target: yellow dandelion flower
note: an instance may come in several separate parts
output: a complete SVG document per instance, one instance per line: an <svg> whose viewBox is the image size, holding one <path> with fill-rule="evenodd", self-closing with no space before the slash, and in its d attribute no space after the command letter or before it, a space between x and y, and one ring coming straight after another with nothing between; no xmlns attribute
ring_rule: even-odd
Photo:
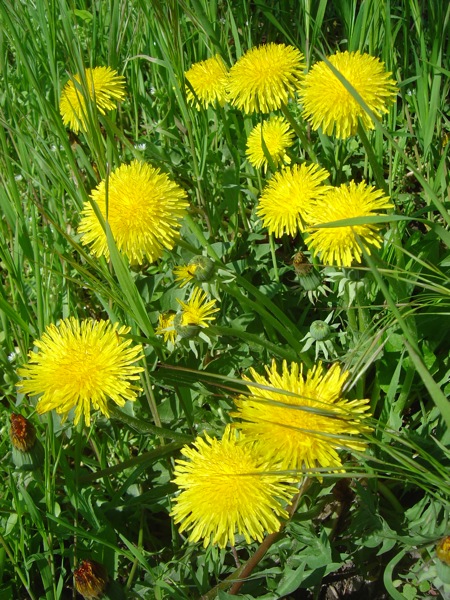
<svg viewBox="0 0 450 600"><path fill-rule="evenodd" d="M300 100L304 107L303 117L309 121L315 131L320 127L326 135L334 134L339 138L346 138L356 133L359 117L366 129L373 129L374 125L370 117L358 102L339 80L324 61L315 64L304 78L300 92ZM328 57L328 61L338 70L358 93L377 118L388 112L387 106L394 102L397 92L396 82L391 77L391 73L385 71L384 63L377 58L360 52L351 52L345 51Z"/></svg>
<svg viewBox="0 0 450 600"><path fill-rule="evenodd" d="M90 404L109 418L108 398L121 407L127 400L134 401L140 388L131 383L139 378L139 373L144 369L134 364L143 357L141 345L131 346L131 340L122 338L130 331L130 327L119 326L108 321L85 320L81 322L72 317L60 322L59 326L52 324L47 327L40 340L34 342L39 352L29 352L29 363L17 371L24 379L18 383L19 391L31 395L42 395L37 404L37 412L41 414L54 409L57 413L62 414L64 421L71 409L75 408L74 425L78 423L83 413L86 426L90 425Z"/></svg>
<svg viewBox="0 0 450 600"><path fill-rule="evenodd" d="M182 288L184 287L193 281L195 275L196 267L194 264L193 266L189 265L181 265L174 267L173 272L175 276L175 281L180 282L179 286Z"/></svg>
<svg viewBox="0 0 450 600"><path fill-rule="evenodd" d="M153 262L162 256L164 249L172 249L178 237L182 218L188 205L185 191L158 169L134 159L130 164L122 165L111 174L107 183L104 179L92 192L91 197L97 204L102 215L108 222L118 249L126 255L132 264L142 264L146 257L149 262ZM84 245L91 245L91 252L97 257L102 255L109 259L109 252L106 234L91 205L88 201L84 206L78 231L82 236L81 240Z"/></svg>
<svg viewBox="0 0 450 600"><path fill-rule="evenodd" d="M125 78L109 67L97 67L93 69L85 69L84 82L79 74L75 75L63 88L60 100L60 112L63 119L63 123L76 133L87 130L87 116L86 95L95 104L99 112L103 115L109 110L116 108L117 101L122 100L125 96Z"/></svg>
<svg viewBox="0 0 450 600"><path fill-rule="evenodd" d="M246 434L247 438L261 443L268 459L279 460L280 469L296 469L321 467L334 469L342 465L337 449L344 447L359 450L364 449L366 443L361 439L347 437L371 431L364 422L365 414L369 407L369 401L365 399L349 401L341 397L342 387L349 374L335 363L326 373L320 362L303 376L303 366L293 362L289 367L284 360L280 374L273 360L271 367L265 366L266 377L259 375L254 369L250 369L253 380L263 388L248 384L249 396L240 396L235 402L238 410L231 415L239 418L243 421L236 425ZM251 382L247 376L243 378Z"/></svg>
<svg viewBox="0 0 450 600"><path fill-rule="evenodd" d="M219 311L215 299L207 301L207 294L199 288L196 288L192 293L188 301L184 302L177 299L182 309L181 325L185 327L193 325L200 327L208 327L209 323L207 322L214 320L214 313Z"/></svg>
<svg viewBox="0 0 450 600"><path fill-rule="evenodd" d="M362 251L360 245L361 243L370 255L370 245L381 247L380 225L372 223L360 225L316 229L316 225L352 218L378 215L380 210L394 207L390 200L382 192L363 182L359 184L352 181L348 184L344 184L339 187L331 187L326 194L315 203L309 217L308 237L305 241L315 256L319 253L323 264L342 266L347 267L351 266L353 260L361 262Z"/></svg>
<svg viewBox="0 0 450 600"><path fill-rule="evenodd" d="M310 209L311 203L324 195L327 189L322 183L329 175L327 171L314 164L308 166L304 165L295 165L291 168L274 174L263 191L256 213L262 220L263 226L268 228L269 232L279 237L286 233L292 236L296 235L298 230L303 231L305 227L306 219Z"/></svg>
<svg viewBox="0 0 450 600"><path fill-rule="evenodd" d="M161 335L164 337L164 341L167 342L174 343L177 335L174 324L175 313L163 313L159 315L158 321L158 325L155 331L155 335Z"/></svg>
<svg viewBox="0 0 450 600"><path fill-rule="evenodd" d="M189 103L195 106L196 109L207 108L210 104L214 105L217 101L222 106L227 102L227 95L226 91L228 80L228 69L219 54L209 59L193 64L191 68L184 74L192 89L186 85L186 96Z"/></svg>
<svg viewBox="0 0 450 600"><path fill-rule="evenodd" d="M282 105L287 104L289 97L293 96L298 89L305 65L303 55L297 48L281 44L270 43L249 50L238 60L230 70L228 88L229 100L231 104L246 113L259 112L266 113L279 109Z"/></svg>
<svg viewBox="0 0 450 600"><path fill-rule="evenodd" d="M286 519L288 515L283 505L292 498L296 490L281 482L283 477L273 474L273 464L261 456L258 445L245 443L236 431L227 426L222 439L218 440L205 434L205 438L198 437L193 444L193 448L186 446L182 449L182 454L189 460L177 459L174 474L174 482L181 490L180 494L174 498L174 506L171 513L176 524L180 523L180 532L187 530L189 534L189 541L194 543L202 539L205 548L210 544L223 548L229 543L234 547L236 534L243 535L247 543L257 540L262 541L264 534L277 532L280 527L279 517Z"/></svg>
<svg viewBox="0 0 450 600"><path fill-rule="evenodd" d="M268 165L268 160L264 151L262 140L264 141L267 151L276 167L280 163L285 163L289 164L291 161L285 150L293 145L293 133L290 129L288 122L282 117L275 116L264 122L259 124L251 131L247 141L247 148L246 155L250 163L257 168L263 167L265 172Z"/></svg>

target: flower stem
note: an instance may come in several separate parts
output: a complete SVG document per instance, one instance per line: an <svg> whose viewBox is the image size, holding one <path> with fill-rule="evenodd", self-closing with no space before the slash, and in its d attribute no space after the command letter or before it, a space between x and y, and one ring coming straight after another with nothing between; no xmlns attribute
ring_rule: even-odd
<svg viewBox="0 0 450 600"><path fill-rule="evenodd" d="M297 123L286 105L283 104L281 107L283 114L289 122L296 135L298 136L301 142L302 147L308 154L311 160L318 163L318 160L311 143L307 138L302 130Z"/></svg>
<svg viewBox="0 0 450 600"><path fill-rule="evenodd" d="M231 585L229 592L230 595L237 595L245 581L262 559L268 550L282 535L286 522L281 526L280 531L268 535L260 545L254 554L245 564L241 566L222 582L207 592L205 595L201 596L201 600L210 600L214 599L219 591L225 589ZM287 510L290 519L293 516L298 506L301 497L311 484L311 479L305 478L302 483L299 490Z"/></svg>

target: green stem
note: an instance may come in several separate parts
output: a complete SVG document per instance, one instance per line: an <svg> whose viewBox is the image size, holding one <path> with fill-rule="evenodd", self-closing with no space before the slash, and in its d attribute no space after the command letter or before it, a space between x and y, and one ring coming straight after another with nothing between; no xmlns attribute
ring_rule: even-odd
<svg viewBox="0 0 450 600"><path fill-rule="evenodd" d="M317 155L315 153L310 142L307 138L302 130L297 123L286 105L282 104L281 109L282 111L295 133L299 138L301 142L302 147L308 154L311 160L318 163Z"/></svg>
<svg viewBox="0 0 450 600"><path fill-rule="evenodd" d="M273 266L274 270L274 276L275 280L277 283L280 281L279 276L277 265L276 256L276 252L274 238L273 234L271 233L269 237L270 246L272 261Z"/></svg>
<svg viewBox="0 0 450 600"><path fill-rule="evenodd" d="M258 335L231 328L218 326L212 326L207 329L212 333L216 333L221 336L237 337L251 344L264 348L272 354L291 362L297 362L299 357L295 351L289 348L284 348L277 344L274 344Z"/></svg>
<svg viewBox="0 0 450 600"><path fill-rule="evenodd" d="M116 473L120 473L129 468L134 468L139 465L146 464L150 464L160 459L164 456L171 455L179 449L184 446L186 442L177 441L155 449L124 461L117 465L84 475L80 477L80 484L84 485L88 485L97 480L106 477L110 477ZM189 436L189 442L192 443L193 438Z"/></svg>
<svg viewBox="0 0 450 600"><path fill-rule="evenodd" d="M201 596L201 600L211 600L217 597L219 591L227 588L231 585L232 586L229 592L230 595L236 595L242 586L262 559L274 542L278 540L281 536L286 523L284 523L278 532L270 534L265 538L256 551L245 564L241 566L222 582L206 593L205 595ZM287 510L290 519L292 518L297 508L303 494L307 490L311 483L311 479L305 479L301 485L299 491L295 496Z"/></svg>
<svg viewBox="0 0 450 600"><path fill-rule="evenodd" d="M0 543L3 547L6 553L18 576L26 590L31 599L32 600L36 600L36 597L28 586L26 579L21 570L18 566L10 549L4 538L0 532Z"/></svg>
<svg viewBox="0 0 450 600"><path fill-rule="evenodd" d="M192 442L192 436L180 433L148 423L140 419L137 419L128 415L122 411L115 405L111 404L109 410L112 418L116 418L141 433L151 433L161 437L175 440L180 442L187 443Z"/></svg>

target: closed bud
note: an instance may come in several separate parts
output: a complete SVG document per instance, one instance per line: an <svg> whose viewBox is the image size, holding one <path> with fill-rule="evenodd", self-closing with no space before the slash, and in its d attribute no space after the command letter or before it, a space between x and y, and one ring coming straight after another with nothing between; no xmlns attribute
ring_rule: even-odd
<svg viewBox="0 0 450 600"><path fill-rule="evenodd" d="M318 272L310 262L303 252L297 252L293 259L293 264L295 271L298 276L300 286L306 291L312 291L317 289L320 285L322 280Z"/></svg>
<svg viewBox="0 0 450 600"><path fill-rule="evenodd" d="M34 425L31 422L21 415L13 413L10 418L11 424L9 433L12 445L12 460L15 466L19 469L31 471L37 469L43 464L44 456L44 450L40 441L36 439L36 433Z"/></svg>
<svg viewBox="0 0 450 600"><path fill-rule="evenodd" d="M317 320L311 324L310 329L310 333L313 338L317 341L322 341L328 339L332 330L328 324L325 321Z"/></svg>
<svg viewBox="0 0 450 600"><path fill-rule="evenodd" d="M12 413L10 417L11 425L9 433L13 447L22 452L26 452L32 449L36 441L36 433L34 425L28 420L26 418L19 414Z"/></svg>
<svg viewBox="0 0 450 600"><path fill-rule="evenodd" d="M102 597L107 587L109 579L106 569L103 565L95 561L88 559L81 561L79 566L74 572L75 585L76 589L82 596L88 600L94 600Z"/></svg>
<svg viewBox="0 0 450 600"><path fill-rule="evenodd" d="M189 261L188 266L192 274L193 278L199 282L205 282L210 280L213 275L214 271L214 263L209 257L201 255L202 256L196 256Z"/></svg>

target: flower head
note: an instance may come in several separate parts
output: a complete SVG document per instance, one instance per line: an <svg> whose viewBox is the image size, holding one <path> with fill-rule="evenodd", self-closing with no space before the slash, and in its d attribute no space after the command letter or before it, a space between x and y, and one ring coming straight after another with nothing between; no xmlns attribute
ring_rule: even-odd
<svg viewBox="0 0 450 600"><path fill-rule="evenodd" d="M108 222L116 244L119 250L128 256L131 263L142 264L146 257L151 263L160 258L165 248L172 249L179 234L180 222L188 205L185 192L164 173L148 164L135 160L129 164L122 165L110 175L108 182L104 180L93 190L91 197L97 204L102 215ZM82 236L82 243L91 245L91 250L95 256L104 256L109 259L109 252L106 234L91 205L88 201L84 206L78 231Z"/></svg>
<svg viewBox="0 0 450 600"><path fill-rule="evenodd" d="M176 315L173 311L159 314L158 325L155 331L155 335L161 335L164 337L164 341L173 344L175 341L177 334L174 323L174 320Z"/></svg>
<svg viewBox="0 0 450 600"><path fill-rule="evenodd" d="M216 101L222 106L226 103L227 98L226 89L228 81L228 69L219 54L209 59L193 64L191 68L184 74L192 89L186 85L186 94L188 102L193 105L199 110L202 108L207 108L210 104L214 105Z"/></svg>
<svg viewBox="0 0 450 600"><path fill-rule="evenodd" d="M119 326L108 321L85 320L81 322L72 317L60 322L59 326L49 325L40 340L34 342L39 352L29 352L29 363L17 371L23 379L18 385L21 392L31 395L42 395L36 407L39 414L55 409L65 419L71 409L75 408L74 424L77 424L83 414L86 426L90 425L90 404L109 418L108 397L121 407L128 400L135 401L139 389L132 382L139 379L139 374L143 369L134 364L143 357L142 348L138 345L131 347L131 340L122 337L130 331L129 327Z"/></svg>
<svg viewBox="0 0 450 600"><path fill-rule="evenodd" d="M302 53L296 48L282 44L269 43L249 50L238 60L230 70L228 87L229 99L232 105L246 113L259 112L266 113L280 108L297 91L305 66Z"/></svg>
<svg viewBox="0 0 450 600"><path fill-rule="evenodd" d="M87 130L87 107L86 100L87 96L96 105L99 112L103 115L108 110L114 110L117 100L122 100L125 96L125 78L109 67L97 67L93 69L85 69L83 81L79 73L68 81L62 91L60 102L60 112L63 119L64 125L68 126L76 133Z"/></svg>
<svg viewBox="0 0 450 600"><path fill-rule="evenodd" d="M325 134L330 135L334 133L339 138L346 138L357 133L359 117L366 129L373 129L374 125L369 115L335 75L325 62L321 61L315 64L304 78L302 87L300 91L300 99L304 107L303 117L309 121L315 130L321 127ZM367 54L362 54L358 51L349 53L347 50L328 57L328 61L338 70L358 93L376 117L380 118L384 113L388 112L387 105L394 102L397 91L396 83L391 77L391 73L385 71L384 65L379 59Z"/></svg>
<svg viewBox="0 0 450 600"><path fill-rule="evenodd" d="M290 159L285 150L293 144L293 133L290 129L288 122L283 117L273 116L269 120L255 126L248 138L246 155L250 163L257 168L264 167L265 171L268 165L268 161L262 141L263 141L274 165L276 166L280 163L291 163Z"/></svg>
<svg viewBox="0 0 450 600"><path fill-rule="evenodd" d="M327 189L322 183L329 175L327 171L314 164L308 166L304 165L295 165L290 169L275 173L264 189L256 212L261 219L264 226L272 233L279 237L286 233L292 236L296 235L298 230L303 231L305 227L306 216L312 202L323 196Z"/></svg>
<svg viewBox="0 0 450 600"><path fill-rule="evenodd" d="M207 301L207 294L199 288L196 288L192 293L188 301L186 302L177 299L182 309L181 325L186 327L194 325L200 327L208 327L209 323L207 322L214 320L214 313L219 311L215 299Z"/></svg>
<svg viewBox="0 0 450 600"><path fill-rule="evenodd" d="M248 385L250 396L240 396L235 402L238 410L231 415L243 420L237 426L244 431L249 440L261 441L268 459L279 460L281 469L296 469L320 467L327 468L336 468L342 465L337 449L343 447L359 450L364 449L364 442L360 439L353 439L349 436L360 434L371 430L364 422L364 413L369 409L368 400L359 400L347 401L341 397L342 388L349 372L342 372L336 363L326 373L320 362L303 376L303 366L293 362L290 368L284 360L279 374L274 360L271 366L266 366L266 377L257 374L254 369L249 370L253 379L259 386L255 387L253 383Z"/></svg>
<svg viewBox="0 0 450 600"><path fill-rule="evenodd" d="M223 548L229 543L235 546L235 533L243 535L247 543L255 540L262 541L264 534L277 532L280 527L279 517L286 518L287 513L281 504L294 496L295 490L282 483L282 477L271 473L274 464L261 457L258 445L246 443L228 425L221 441L204 434L206 438L198 437L195 441L192 448L186 445L181 452L188 460L178 459L174 472L174 481L182 491L174 500L174 507L171 513L176 523L181 523L180 532L186 530L190 532L189 541L196 542L203 538L203 545L216 544Z"/></svg>
<svg viewBox="0 0 450 600"><path fill-rule="evenodd" d="M370 255L370 245L381 247L380 226L373 223L357 225L316 229L317 225L325 223L358 217L374 216L380 214L376 211L394 207L388 197L384 196L382 192L364 183L357 184L352 180L349 184L344 184L339 187L330 188L324 197L320 198L314 205L309 220L310 226L307 230L310 234L306 240L307 245L315 255L320 254L322 263L347 267L351 266L353 259L360 263L362 252L360 243Z"/></svg>

